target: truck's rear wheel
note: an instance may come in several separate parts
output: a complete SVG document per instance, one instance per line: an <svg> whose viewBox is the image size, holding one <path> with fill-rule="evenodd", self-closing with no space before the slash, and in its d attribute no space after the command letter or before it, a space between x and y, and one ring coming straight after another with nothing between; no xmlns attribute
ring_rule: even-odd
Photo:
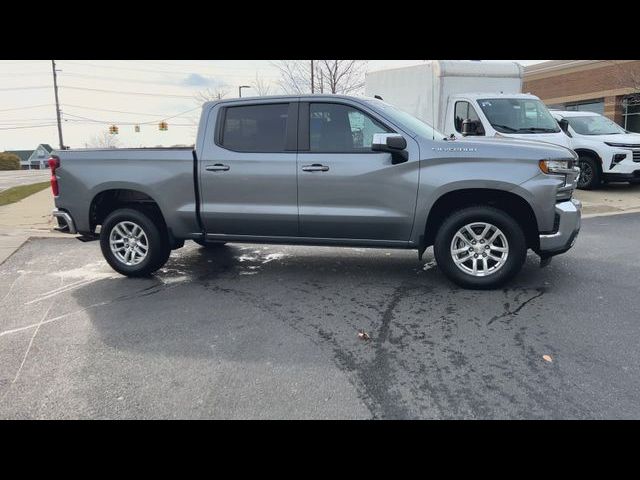
<svg viewBox="0 0 640 480"><path fill-rule="evenodd" d="M132 208L123 208L110 213L103 223L100 234L100 242L103 255L112 268L123 275L134 277L147 276L163 266L169 257L171 249L163 227L151 214Z"/></svg>
<svg viewBox="0 0 640 480"><path fill-rule="evenodd" d="M474 206L457 211L448 217L443 223L437 233L434 244L434 254L439 267L453 282L465 288L480 289L495 288L509 280L519 272L526 258L527 247L524 234L518 223L510 216L501 210L486 206Z"/></svg>
<svg viewBox="0 0 640 480"><path fill-rule="evenodd" d="M581 156L578 161L578 165L580 169L580 175L577 184L577 188L585 190L590 190L598 187L601 182L601 176L597 167L596 163L593 158L585 156Z"/></svg>

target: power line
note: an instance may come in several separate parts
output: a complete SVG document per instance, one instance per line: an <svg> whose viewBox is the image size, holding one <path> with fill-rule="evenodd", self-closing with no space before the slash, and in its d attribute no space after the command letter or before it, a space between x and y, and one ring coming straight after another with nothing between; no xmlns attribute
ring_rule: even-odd
<svg viewBox="0 0 640 480"><path fill-rule="evenodd" d="M2 60L1 62L0 60L0 65L6 65L15 64L26 65L28 61L29 62L37 61L41 62L48 61L46 60L32 60L12 61L8 61Z"/></svg>
<svg viewBox="0 0 640 480"><path fill-rule="evenodd" d="M136 83L158 85L172 85L187 88L207 88L207 85L191 85L174 81L159 81L147 80L101 75L94 75L72 72L65 72L60 75L61 77L70 78L82 78L121 82L126 83ZM215 74L210 76L214 81L218 79L218 85L208 85L209 87L213 86L226 87L229 82L234 83L237 81L244 81L245 76L235 75L226 76L226 75ZM274 82L278 79L275 77L262 77L272 82ZM181 73L180 76L185 80L189 77ZM228 77L232 77L237 80L230 81Z"/></svg>
<svg viewBox="0 0 640 480"><path fill-rule="evenodd" d="M4 109L0 110L0 112L10 111L21 110L43 107L48 107L53 105L55 104L42 104L40 105L35 105L23 107L19 107Z"/></svg>
<svg viewBox="0 0 640 480"><path fill-rule="evenodd" d="M226 68L232 70L256 70L256 67L240 65L235 66L231 67L219 65L211 64L208 65L204 64L189 64L185 63L175 64L166 63L144 60L145 64L153 65L170 66L177 66L195 68L211 67L216 68ZM179 62L183 62L182 60L178 60Z"/></svg>
<svg viewBox="0 0 640 480"><path fill-rule="evenodd" d="M1 88L0 87L0 91L10 91L23 90L44 89L48 89L52 86L48 85L46 86L39 86L21 87Z"/></svg>
<svg viewBox="0 0 640 480"><path fill-rule="evenodd" d="M15 73L5 74L0 74L0 77L10 77L21 76L42 75L46 75L50 72L13 72Z"/></svg>
<svg viewBox="0 0 640 480"><path fill-rule="evenodd" d="M69 122L79 124L84 124L107 125L111 124L127 126L143 125L148 126L153 124L147 123L123 122L102 121L98 120L86 119L64 119L65 122ZM186 127L194 127L198 125L195 123L171 123L170 126L175 127L183 126Z"/></svg>
<svg viewBox="0 0 640 480"><path fill-rule="evenodd" d="M13 124L17 125L26 123L47 121L55 121L55 118L51 118L47 117L48 118L43 118L21 119L13 119L9 120L5 119L4 120L0 120L0 124Z"/></svg>
<svg viewBox="0 0 640 480"><path fill-rule="evenodd" d="M108 93L112 93L128 95L152 96L159 97L186 98L192 99L195 97L192 95L164 94L151 93L145 92L137 92L102 89L90 88L84 87L70 86L64 85L59 88L66 89L89 91Z"/></svg>
<svg viewBox="0 0 640 480"><path fill-rule="evenodd" d="M137 112L125 111L106 109L94 107L90 107L68 104L62 106L91 110L102 111L115 113L130 114L152 116L167 118L171 118L164 114L157 114L141 112ZM199 106L181 113L172 116L178 116L201 108L203 107Z"/></svg>
<svg viewBox="0 0 640 480"><path fill-rule="evenodd" d="M131 83L155 84L160 85L176 85L176 83L168 81L164 82L144 80L135 79L120 77L116 77L101 75L95 75L85 74L73 72L65 72L60 75L62 77L73 78L71 77L105 80L112 80L120 82Z"/></svg>
<svg viewBox="0 0 640 480"><path fill-rule="evenodd" d="M56 126L56 123L53 123L49 124L45 124L26 126L6 127L0 127L0 130L6 130L23 129L36 128L45 127Z"/></svg>
<svg viewBox="0 0 640 480"><path fill-rule="evenodd" d="M101 65L88 62L66 61L64 63L107 69L125 70L134 71L138 71L154 73L160 73L178 75L185 75L185 72L182 72L174 70L164 70L129 67L110 65ZM240 67L213 66L211 67L225 69L228 71L236 70L237 71L244 71L241 69L246 68L248 72L250 70L256 71L256 69L252 67L246 67L238 66ZM234 74L227 74L215 72L206 72L203 70L202 72L212 76L244 76L244 73ZM203 65L197 66L193 65L192 68L203 68ZM276 78L275 74L272 78ZM176 65L177 68L180 65ZM187 64L182 66L188 66Z"/></svg>

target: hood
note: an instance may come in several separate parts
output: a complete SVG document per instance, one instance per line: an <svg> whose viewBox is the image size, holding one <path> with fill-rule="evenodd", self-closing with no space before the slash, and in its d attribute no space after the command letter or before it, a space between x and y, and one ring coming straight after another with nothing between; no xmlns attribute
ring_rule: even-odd
<svg viewBox="0 0 640 480"><path fill-rule="evenodd" d="M550 143L513 138L501 137L464 137L459 139L438 141L435 147L431 139L422 146L427 151L434 151L438 154L447 155L447 153L464 152L474 152L477 156L486 158L527 159L538 161L544 159L564 159L573 158L577 160L577 155L570 149Z"/></svg>
<svg viewBox="0 0 640 480"><path fill-rule="evenodd" d="M536 141L545 142L553 144L562 146L563 147L570 148L570 139L564 132L560 131L561 132L549 133L519 134L515 133L499 133L498 136L503 136L509 138L516 138L531 141Z"/></svg>
<svg viewBox="0 0 640 480"><path fill-rule="evenodd" d="M580 136L580 140L587 140L591 141L612 143L628 145L636 145L640 147L640 134L613 134L611 135L600 135L584 136Z"/></svg>
<svg viewBox="0 0 640 480"><path fill-rule="evenodd" d="M466 147L471 147L485 149L497 148L500 152L516 150L522 152L522 156L530 156L538 160L547 159L572 158L577 158L577 155L569 148L552 143L511 137L464 137L460 139L446 141L453 146L456 144ZM511 156L517 157L518 155L511 154Z"/></svg>

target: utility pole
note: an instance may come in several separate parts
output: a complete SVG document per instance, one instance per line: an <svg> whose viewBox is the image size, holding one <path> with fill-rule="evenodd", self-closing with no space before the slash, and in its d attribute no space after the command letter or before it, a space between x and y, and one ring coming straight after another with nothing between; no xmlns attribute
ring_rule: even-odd
<svg viewBox="0 0 640 480"><path fill-rule="evenodd" d="M314 60L311 60L311 92L313 95L314 91Z"/></svg>
<svg viewBox="0 0 640 480"><path fill-rule="evenodd" d="M59 140L60 148L61 150L65 149L63 139L62 133L61 118L61 114L60 110L58 93L57 78L55 60L52 60L52 67L54 88L56 107L57 124L58 128Z"/></svg>

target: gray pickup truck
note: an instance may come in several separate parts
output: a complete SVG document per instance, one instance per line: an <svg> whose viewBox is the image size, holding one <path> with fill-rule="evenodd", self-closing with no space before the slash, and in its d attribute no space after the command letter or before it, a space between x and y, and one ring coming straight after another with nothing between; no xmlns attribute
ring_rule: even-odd
<svg viewBox="0 0 640 480"><path fill-rule="evenodd" d="M103 254L113 269L127 276L147 276L165 264L172 249L180 248L190 239L207 248L218 248L226 242L268 243L416 249L420 257L431 244L439 267L454 283L469 288L493 288L513 277L522 268L528 248L536 252L545 265L553 255L565 252L573 245L580 227L580 203L572 198L579 172L574 151L549 144L501 138L446 139L432 127L381 100L332 95L247 98L209 102L203 106L195 148L107 149L56 150L49 161L59 230L89 238L99 238Z"/></svg>

